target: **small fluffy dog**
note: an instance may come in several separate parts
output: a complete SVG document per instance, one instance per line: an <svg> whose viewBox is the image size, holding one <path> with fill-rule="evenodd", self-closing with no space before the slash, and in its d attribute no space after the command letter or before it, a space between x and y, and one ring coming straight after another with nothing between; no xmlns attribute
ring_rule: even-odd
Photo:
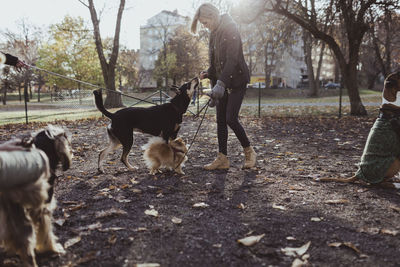
<svg viewBox="0 0 400 267"><path fill-rule="evenodd" d="M25 150L0 151L0 244L8 251L13 252L19 255L23 266L36 266L35 251L44 252L65 253L62 245L58 243L52 227L52 214L56 204L53 195L53 184L56 177L55 172L60 161L65 171L71 166L72 154L70 144L70 138L62 128L50 125L43 130L32 136L29 140L25 139L15 145L25 147Z"/></svg>
<svg viewBox="0 0 400 267"><path fill-rule="evenodd" d="M107 111L103 104L101 91L94 91L95 101L96 107L107 117L111 119L111 123L107 128L109 143L107 147L100 152L98 160L98 168L99 172L104 172L103 168L101 164L107 154L115 150L121 145L123 149L121 160L129 170L135 170L128 160L128 155L133 144L133 131L145 133L155 136L161 136L167 144L170 138L175 139L179 130L183 115L187 110L194 92L199 85L199 78L196 77L180 86L179 88L175 86L171 88L177 94L171 99L170 103L166 103L159 105L146 108L138 107L133 107L123 108L114 113Z"/></svg>
<svg viewBox="0 0 400 267"><path fill-rule="evenodd" d="M184 142L181 138L177 138L166 143L161 137L152 137L147 144L141 148L145 149L143 156L146 164L150 171L150 174L154 175L158 172L160 172L160 168L164 167L174 171L179 174L184 174L182 168L187 159L186 154L188 150Z"/></svg>

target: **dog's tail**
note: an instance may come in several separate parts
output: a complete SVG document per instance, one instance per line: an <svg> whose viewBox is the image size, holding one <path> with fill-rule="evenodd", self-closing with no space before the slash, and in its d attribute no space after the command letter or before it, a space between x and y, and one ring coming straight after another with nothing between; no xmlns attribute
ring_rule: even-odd
<svg viewBox="0 0 400 267"><path fill-rule="evenodd" d="M96 106L101 113L107 117L111 119L113 118L113 113L110 112L105 109L103 102L101 90L94 90L93 93L95 97L95 102Z"/></svg>
<svg viewBox="0 0 400 267"><path fill-rule="evenodd" d="M316 181L329 182L336 182L347 183L351 183L357 180L357 178L354 174L354 176L347 178L317 178L313 179Z"/></svg>
<svg viewBox="0 0 400 267"><path fill-rule="evenodd" d="M145 150L149 149L151 145L156 144L164 144L166 143L164 139L160 137L157 136L149 138L149 140L146 144L142 146L142 149Z"/></svg>

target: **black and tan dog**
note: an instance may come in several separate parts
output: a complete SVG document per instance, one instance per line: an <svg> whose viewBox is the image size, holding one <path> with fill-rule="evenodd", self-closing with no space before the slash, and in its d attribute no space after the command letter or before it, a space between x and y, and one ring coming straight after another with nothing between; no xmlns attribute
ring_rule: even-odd
<svg viewBox="0 0 400 267"><path fill-rule="evenodd" d="M68 169L71 164L72 155L69 138L63 129L58 127L49 125L48 127L34 135L31 139L16 140L15 147L21 146L25 148L0 151L0 244L8 251L15 252L20 256L23 266L36 266L35 252L46 252L63 253L64 249L61 244L57 243L57 237L53 234L52 221L52 213L56 206L55 200L53 196L53 189L57 166L61 162L64 170Z"/></svg>
<svg viewBox="0 0 400 267"><path fill-rule="evenodd" d="M123 108L114 113L109 112L104 108L101 91L97 90L93 92L95 96L95 103L98 109L107 117L111 119L111 124L107 126L107 131L109 139L109 143L107 147L100 152L98 160L98 170L103 173L102 162L107 154L115 150L122 144L123 150L121 160L129 170L135 170L128 160L128 155L133 144L133 131L141 132L155 136L160 136L168 143L170 138L175 139L179 130L183 115L187 110L193 94L199 85L199 79L196 77L180 86L171 88L175 91L176 95L172 98L170 102L159 105L146 108L136 107Z"/></svg>
<svg viewBox="0 0 400 267"><path fill-rule="evenodd" d="M370 131L361 159L358 170L355 175L349 178L317 178L316 181L331 181L347 183L360 179L368 183L375 184L382 183L382 185L393 187L393 184L386 181L394 177L400 170L400 71L391 74L385 79L379 117L375 122Z"/></svg>

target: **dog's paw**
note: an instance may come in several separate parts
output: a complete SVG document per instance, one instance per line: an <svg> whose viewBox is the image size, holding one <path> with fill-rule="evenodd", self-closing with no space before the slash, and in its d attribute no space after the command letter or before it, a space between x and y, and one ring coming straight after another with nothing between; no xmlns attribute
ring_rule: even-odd
<svg viewBox="0 0 400 267"><path fill-rule="evenodd" d="M175 172L181 175L185 175L185 173L180 169L176 170L175 171Z"/></svg>

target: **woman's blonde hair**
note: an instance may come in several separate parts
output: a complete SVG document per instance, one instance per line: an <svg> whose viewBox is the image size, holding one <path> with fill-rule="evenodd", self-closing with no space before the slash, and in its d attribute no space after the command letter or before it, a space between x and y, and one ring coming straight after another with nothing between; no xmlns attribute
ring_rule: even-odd
<svg viewBox="0 0 400 267"><path fill-rule="evenodd" d="M204 3L198 8L193 18L191 28L192 33L196 33L197 31L197 24L200 17L205 18L218 18L219 14L219 10L213 5L209 3Z"/></svg>

